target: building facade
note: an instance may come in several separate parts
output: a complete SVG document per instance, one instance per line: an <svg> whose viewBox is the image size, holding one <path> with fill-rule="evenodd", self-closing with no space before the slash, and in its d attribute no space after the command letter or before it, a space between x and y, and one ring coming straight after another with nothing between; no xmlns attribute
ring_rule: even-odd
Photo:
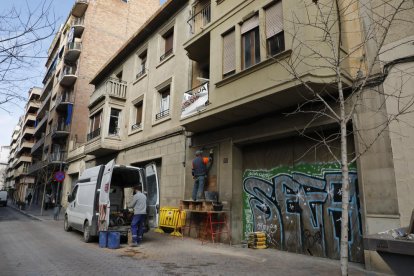
<svg viewBox="0 0 414 276"><path fill-rule="evenodd" d="M8 175L7 169L10 151L10 146L0 146L0 190L6 189L8 188L7 181L7 173Z"/></svg>
<svg viewBox="0 0 414 276"><path fill-rule="evenodd" d="M41 105L37 115L37 122L35 131L36 143L31 152L36 161L29 169L30 174L38 176L38 194L45 192L50 193L60 201L62 186L55 182L53 176L56 171L62 171L67 169L67 151L76 148L86 141L86 137L88 122L88 104L93 88L89 83L92 77L114 51L118 49L127 38L142 25L159 5L158 0L130 1L112 0L108 1L100 0L96 1L76 0L69 15L52 42L49 49L46 65L46 72L43 82L44 86L40 97Z"/></svg>
<svg viewBox="0 0 414 276"><path fill-rule="evenodd" d="M114 158L117 164L125 165L142 166L154 162L157 166L157 170L160 187L160 197L162 206L178 205L179 200L184 197L184 172L186 139L184 130L180 125L180 121L182 92L192 88L188 81L190 62L181 46L189 38L189 33L181 31L186 29L189 10L188 1L180 0L167 2L151 17L105 65L92 80L95 90L90 99L89 106L89 127L88 140L85 145L85 154L90 155L86 162L87 167L104 164Z"/></svg>

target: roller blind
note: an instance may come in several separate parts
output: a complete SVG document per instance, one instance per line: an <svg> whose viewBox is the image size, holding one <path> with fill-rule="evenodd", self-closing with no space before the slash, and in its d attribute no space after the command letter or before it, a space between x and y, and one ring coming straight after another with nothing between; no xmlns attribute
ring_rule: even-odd
<svg viewBox="0 0 414 276"><path fill-rule="evenodd" d="M226 74L230 72L235 70L235 31L233 30L223 36L223 74Z"/></svg>
<svg viewBox="0 0 414 276"><path fill-rule="evenodd" d="M258 15L256 15L252 17L244 22L243 23L241 26L241 34L243 34L259 26L259 19Z"/></svg>
<svg viewBox="0 0 414 276"><path fill-rule="evenodd" d="M269 38L283 31L283 16L282 1L280 1L265 10L266 24L266 37Z"/></svg>

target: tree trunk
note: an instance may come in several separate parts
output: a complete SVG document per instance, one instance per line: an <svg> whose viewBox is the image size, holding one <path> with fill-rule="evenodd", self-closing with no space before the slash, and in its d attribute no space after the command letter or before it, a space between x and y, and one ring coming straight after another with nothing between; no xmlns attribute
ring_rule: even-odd
<svg viewBox="0 0 414 276"><path fill-rule="evenodd" d="M349 173L347 151L347 123L345 111L345 103L342 84L341 80L339 78L338 85L338 90L340 102L340 117L341 139L341 159L342 181L342 204L341 227L340 256L341 272L342 276L348 275L348 236L349 220L348 216L349 198ZM339 72L339 66L336 71Z"/></svg>

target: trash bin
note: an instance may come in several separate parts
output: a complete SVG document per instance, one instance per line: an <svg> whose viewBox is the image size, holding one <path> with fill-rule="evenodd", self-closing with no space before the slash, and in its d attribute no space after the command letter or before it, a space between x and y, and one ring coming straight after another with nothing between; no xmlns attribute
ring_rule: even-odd
<svg viewBox="0 0 414 276"><path fill-rule="evenodd" d="M99 234L99 247L102 248L106 248L108 245L108 232L106 231L100 231Z"/></svg>
<svg viewBox="0 0 414 276"><path fill-rule="evenodd" d="M108 232L108 248L112 249L116 249L120 247L120 232Z"/></svg>

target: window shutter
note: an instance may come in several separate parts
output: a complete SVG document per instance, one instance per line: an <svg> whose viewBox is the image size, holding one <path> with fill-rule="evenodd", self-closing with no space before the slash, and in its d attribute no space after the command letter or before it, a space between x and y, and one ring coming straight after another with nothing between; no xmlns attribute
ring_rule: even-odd
<svg viewBox="0 0 414 276"><path fill-rule="evenodd" d="M173 49L173 35L174 33L172 32L165 37L165 53Z"/></svg>
<svg viewBox="0 0 414 276"><path fill-rule="evenodd" d="M142 102L141 102L136 105L136 122L134 123L139 124L142 122L142 118L143 106Z"/></svg>
<svg viewBox="0 0 414 276"><path fill-rule="evenodd" d="M223 35L223 75L235 70L235 32L234 30L225 35L224 37Z"/></svg>
<svg viewBox="0 0 414 276"><path fill-rule="evenodd" d="M259 26L259 17L260 16L256 15L243 22L243 23L241 27L241 34L243 34Z"/></svg>
<svg viewBox="0 0 414 276"><path fill-rule="evenodd" d="M280 1L265 10L266 24L266 38L269 38L283 31L283 16L282 1Z"/></svg>

